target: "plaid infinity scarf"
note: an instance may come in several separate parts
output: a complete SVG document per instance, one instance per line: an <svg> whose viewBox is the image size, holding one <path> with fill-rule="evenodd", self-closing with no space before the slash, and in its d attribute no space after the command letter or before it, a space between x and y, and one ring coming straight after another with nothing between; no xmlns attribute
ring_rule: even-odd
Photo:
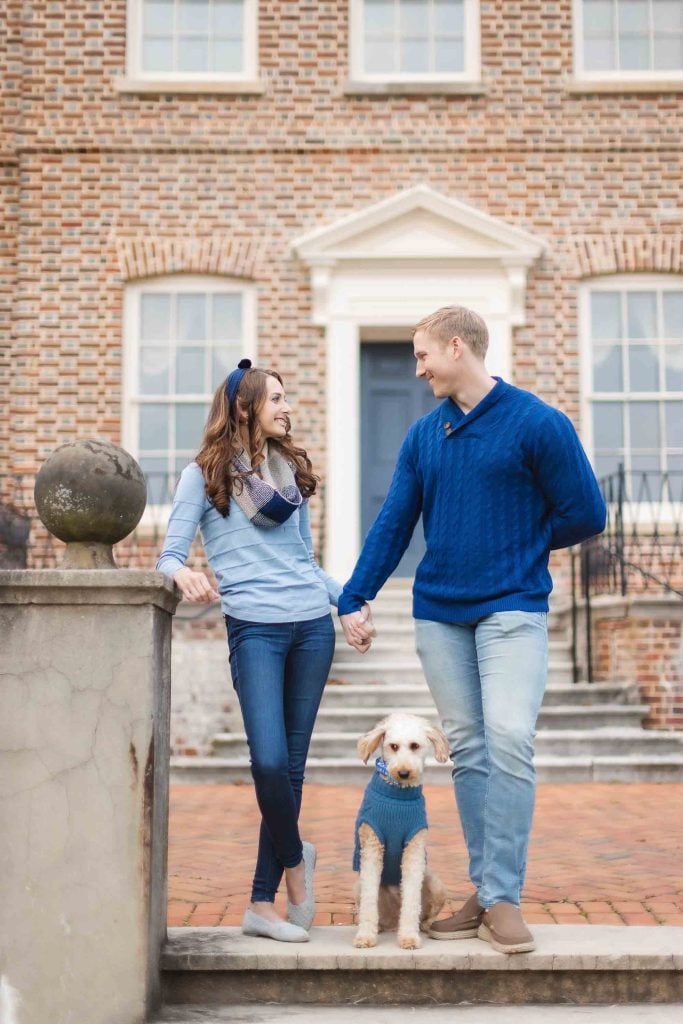
<svg viewBox="0 0 683 1024"><path fill-rule="evenodd" d="M293 466L280 451L268 444L266 450L266 457L256 470L253 470L244 450L232 461L240 474L247 474L241 479L242 486L239 494L233 486L233 497L246 516L256 527L271 528L283 524L302 503L302 496L296 484Z"/></svg>

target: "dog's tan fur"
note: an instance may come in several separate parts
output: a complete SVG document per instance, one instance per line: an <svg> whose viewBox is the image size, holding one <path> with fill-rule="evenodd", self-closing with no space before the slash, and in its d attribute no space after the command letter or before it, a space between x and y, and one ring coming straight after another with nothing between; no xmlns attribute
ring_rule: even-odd
<svg viewBox="0 0 683 1024"><path fill-rule="evenodd" d="M439 914L447 897L446 890L434 872L426 867L426 829L416 834L404 848L401 864L402 886L385 886L380 884L384 855L384 846L370 825L363 823L359 830L361 857L360 877L356 890L356 901L358 909L358 930L353 944L359 948L376 946L378 931L397 929L399 945L403 948L414 949L420 946L419 929L426 930ZM365 763L380 744L390 774L401 785L419 786L428 746L432 746L437 760L443 763L448 759L448 743L443 733L418 716L399 713L387 717L358 740L358 752Z"/></svg>

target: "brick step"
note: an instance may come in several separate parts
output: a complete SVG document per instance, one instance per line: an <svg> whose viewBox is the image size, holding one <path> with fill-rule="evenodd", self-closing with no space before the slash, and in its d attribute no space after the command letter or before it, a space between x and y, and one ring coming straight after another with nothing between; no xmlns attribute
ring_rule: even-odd
<svg viewBox="0 0 683 1024"><path fill-rule="evenodd" d="M580 755L569 756L539 755L535 760L538 783L636 782L683 782L683 749L680 753L643 753L608 756ZM175 784L251 784L252 780L247 756L233 757L189 757L177 756L171 758L171 782ZM356 757L309 757L306 769L306 781L313 784L328 785L366 785L371 768L363 765ZM425 771L425 782L429 785L451 785L451 772L448 767L428 762Z"/></svg>
<svg viewBox="0 0 683 1024"><path fill-rule="evenodd" d="M429 705L431 698L426 683L397 683L393 681L373 684L351 683L342 685L329 682L324 692L322 707L357 706L369 706L382 708L401 707L405 708ZM628 705L637 694L633 687L617 683L601 684L583 684L552 685L547 688L544 697L544 707L560 705L571 705L592 706L606 703Z"/></svg>
<svg viewBox="0 0 683 1024"><path fill-rule="evenodd" d="M286 944L242 935L239 928L170 928L161 959L163 1000L166 1006L195 1005L220 1007L252 1002L321 1005L336 1005L361 1003L419 1005L554 1003L594 1004L678 1002L683 999L683 928L670 927L539 925L532 927L538 948L532 953L505 956L477 938L445 943L424 938L422 948L412 951L399 949L394 932L380 934L377 948L357 951L352 945L355 926L313 927L309 943Z"/></svg>
<svg viewBox="0 0 683 1024"><path fill-rule="evenodd" d="M572 757L619 757L628 756L648 758L652 756L671 755L683 757L683 737L678 733L632 728L607 728L588 730L567 728L554 730L545 730L537 732L535 749L537 756ZM354 761L356 757L356 741L359 733L355 731L314 731L309 751L309 764L317 759L338 758ZM245 733L217 733L213 739L212 749L214 757L242 758L248 764L248 748Z"/></svg>
<svg viewBox="0 0 683 1024"><path fill-rule="evenodd" d="M538 726L540 730L565 729L584 729L591 731L598 728L625 727L638 728L649 709L647 705L635 704L599 704L588 706L559 704L542 707L538 719ZM332 706L322 706L318 714L314 734L327 731L338 731L358 733L367 731L390 710L400 710L402 708L377 702L375 707L346 705L342 707ZM426 691L423 706L414 706L409 709L414 714L421 715L438 724L439 719L435 708Z"/></svg>

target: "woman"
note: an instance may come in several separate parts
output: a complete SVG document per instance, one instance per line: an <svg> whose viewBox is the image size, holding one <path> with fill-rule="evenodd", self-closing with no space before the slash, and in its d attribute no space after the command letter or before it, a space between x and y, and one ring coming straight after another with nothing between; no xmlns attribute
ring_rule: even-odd
<svg viewBox="0 0 683 1024"><path fill-rule="evenodd" d="M164 548L156 568L172 577L187 600L197 603L220 599L226 623L233 681L239 700L251 755L251 769L262 818L251 902L244 915L242 932L287 941L307 941L314 914L313 877L315 850L311 843L302 843L298 829L305 764L310 738L334 652L334 631L329 605L336 604L341 588L314 560L307 499L315 492L317 481L305 450L294 445L290 437L290 410L279 374L254 368L244 359L215 393L199 455L183 472L176 490ZM206 554L219 586L217 594L205 574L184 566L198 525ZM288 896L288 921L284 921L272 906L284 871ZM358 642L358 650L366 650L370 642Z"/></svg>

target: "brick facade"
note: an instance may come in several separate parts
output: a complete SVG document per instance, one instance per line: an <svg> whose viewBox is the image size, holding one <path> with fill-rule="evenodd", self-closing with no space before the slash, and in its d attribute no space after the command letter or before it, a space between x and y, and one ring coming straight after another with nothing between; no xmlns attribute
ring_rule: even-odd
<svg viewBox="0 0 683 1024"><path fill-rule="evenodd" d="M651 707L644 724L649 728L670 729L683 729L683 604L673 598L653 600L643 596L628 599L598 598L595 610L596 620L593 633L598 680L617 679L636 683L641 699Z"/></svg>
<svg viewBox="0 0 683 1024"><path fill-rule="evenodd" d="M513 380L567 411L578 424L580 403L576 286L587 276L633 271L680 273L683 248L681 212L683 97L675 91L578 92L572 86L572 2L485 0L480 4L482 89L479 93L363 94L349 90L347 0L291 3L259 0L259 94L119 92L116 84L125 74L126 0L4 0L5 33L0 33L0 174L2 205L0 224L0 471L30 475L57 444L83 435L121 440L123 294L126 283L162 273L225 274L257 285L259 360L280 368L314 463L322 469L325 449L325 358L323 330L312 324L309 270L290 253L293 238L421 182L548 241L547 252L528 274L526 325L514 331ZM321 531L320 497L314 503L314 528Z"/></svg>

